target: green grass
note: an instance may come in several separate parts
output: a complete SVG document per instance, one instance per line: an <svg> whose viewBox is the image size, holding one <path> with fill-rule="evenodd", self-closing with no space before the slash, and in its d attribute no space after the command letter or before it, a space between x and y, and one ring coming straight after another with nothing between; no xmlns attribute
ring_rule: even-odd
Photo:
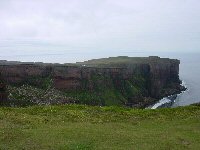
<svg viewBox="0 0 200 150"><path fill-rule="evenodd" d="M134 109L118 107L102 107L78 105L65 105L61 106L34 106L23 108L0 107L0 149L47 149L58 149L81 150L110 150L129 150L140 149L144 150L153 149L159 149L163 150L168 149L178 149L182 150L187 149L198 150L200 147L200 106L191 106L172 109L145 110L139 109Z"/></svg>
<svg viewBox="0 0 200 150"><path fill-rule="evenodd" d="M119 106L123 105L128 102L128 100L134 97L142 96L141 92L142 93L146 92L141 88L145 88L145 79L140 75L132 77L130 81L129 80L123 81L120 76L116 79L111 79L111 77L98 74L94 74L89 81L85 79L82 81L83 89L72 90L62 91L57 90L51 86L51 78L46 78L41 82L42 78L31 78L30 82L41 83L41 87L35 86L31 84L27 84L19 86L15 86L11 85L8 86L9 100L12 100L13 105L20 105L20 106L37 104L40 102L45 104L49 103L54 104L58 103L64 99L70 98L80 104L108 106L112 106L114 105ZM91 90L89 89L90 85L92 87ZM50 98L53 101L49 101ZM140 106L143 107L145 106Z"/></svg>
<svg viewBox="0 0 200 150"><path fill-rule="evenodd" d="M155 63L164 64L162 65L170 63L168 58L160 58L155 56L153 57L133 57L123 56L119 56L117 57L112 57L96 59L92 59L87 61L81 62L77 62L76 65L84 65L92 67L120 67L131 66L133 67L138 64L144 64ZM172 61L176 61L178 60L172 59L169 60Z"/></svg>

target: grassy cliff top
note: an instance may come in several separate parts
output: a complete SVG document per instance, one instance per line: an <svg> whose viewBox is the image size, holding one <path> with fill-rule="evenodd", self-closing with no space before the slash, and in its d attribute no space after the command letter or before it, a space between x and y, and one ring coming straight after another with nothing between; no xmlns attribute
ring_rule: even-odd
<svg viewBox="0 0 200 150"><path fill-rule="evenodd" d="M77 62L77 64L85 65L90 66L113 66L123 64L121 65L126 64L146 64L155 63L164 64L174 62L178 62L179 64L179 60L166 58L161 58L157 56L141 57L133 57L123 56L120 56L116 57L112 57L106 58L94 59L82 62Z"/></svg>
<svg viewBox="0 0 200 150"><path fill-rule="evenodd" d="M150 150L159 149L163 150L168 149L178 149L182 150L187 149L195 150L200 148L200 106L191 106L168 109L146 110L117 107L96 107L80 105L64 105L62 106L35 106L24 108L20 108L0 107L0 149L58 149L81 150L110 150L123 150L121 149L130 150L137 149Z"/></svg>
<svg viewBox="0 0 200 150"><path fill-rule="evenodd" d="M82 62L72 63L58 64L60 63L51 63L33 62L28 62L12 61L0 60L0 65L27 65L46 66L61 66L84 67L82 66L89 67L110 67L117 67L121 65L124 66L122 65L140 64L144 64L155 63L164 64L174 62L178 62L179 64L179 60L166 58L161 58L157 56L141 57L133 57L123 56L119 56L117 57L112 57L106 58L94 59Z"/></svg>

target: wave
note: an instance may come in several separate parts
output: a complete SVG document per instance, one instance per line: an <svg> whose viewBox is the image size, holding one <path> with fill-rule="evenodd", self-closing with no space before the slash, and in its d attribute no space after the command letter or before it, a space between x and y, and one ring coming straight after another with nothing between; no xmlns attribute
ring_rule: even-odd
<svg viewBox="0 0 200 150"><path fill-rule="evenodd" d="M189 90L187 87L187 85L185 81L183 80L181 83L181 85L185 87L186 89L187 90L183 91L179 94L171 95L167 97L165 97L163 98L153 105L152 105L147 108L151 109L164 108L171 107L176 100L177 98L178 97L184 93L185 92Z"/></svg>

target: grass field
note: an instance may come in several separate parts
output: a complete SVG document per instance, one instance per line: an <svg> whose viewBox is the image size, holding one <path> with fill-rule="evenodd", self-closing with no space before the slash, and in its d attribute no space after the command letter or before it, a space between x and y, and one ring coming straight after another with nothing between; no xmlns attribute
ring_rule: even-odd
<svg viewBox="0 0 200 150"><path fill-rule="evenodd" d="M15 149L23 150L21 149L58 149L81 150L135 150L157 149L161 150L178 149L182 150L187 149L195 150L200 150L200 106L192 106L169 109L147 110L116 107L99 107L79 105L65 105L61 106L34 106L23 108L0 107L0 150Z"/></svg>

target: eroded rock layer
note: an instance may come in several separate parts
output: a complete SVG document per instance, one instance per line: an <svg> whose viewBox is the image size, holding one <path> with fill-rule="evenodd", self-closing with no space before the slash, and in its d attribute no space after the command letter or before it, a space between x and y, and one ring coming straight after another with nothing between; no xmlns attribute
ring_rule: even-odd
<svg viewBox="0 0 200 150"><path fill-rule="evenodd" d="M65 97L69 97L78 103L97 105L129 105L139 107L144 107L152 103L159 98L169 95L178 93L184 88L180 86L179 73L179 67L180 61L173 59L154 57L135 58L131 57L111 57L113 58L99 59L73 64L57 64L35 63L27 63L3 61L0 62L0 71L4 81L11 87L20 87L24 85L28 85L42 89L49 90L53 88L62 92ZM12 97L13 100L16 97Z"/></svg>

